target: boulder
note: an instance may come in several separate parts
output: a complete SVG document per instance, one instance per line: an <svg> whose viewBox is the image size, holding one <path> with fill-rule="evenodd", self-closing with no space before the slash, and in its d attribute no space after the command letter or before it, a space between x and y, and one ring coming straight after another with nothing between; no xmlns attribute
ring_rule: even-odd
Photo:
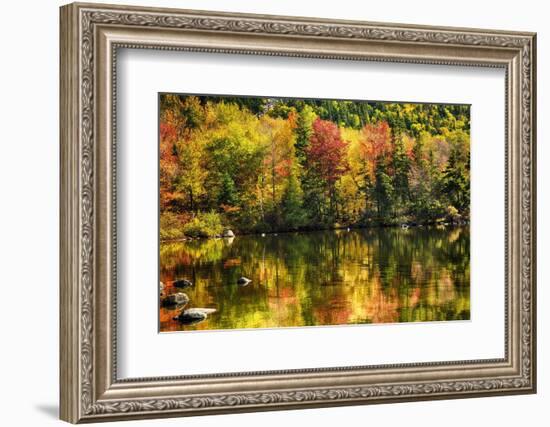
<svg viewBox="0 0 550 427"><path fill-rule="evenodd" d="M186 305L189 301L189 297L184 293L177 293L169 295L161 301L163 306Z"/></svg>
<svg viewBox="0 0 550 427"><path fill-rule="evenodd" d="M245 286L249 284L252 280L247 278L243 276L244 277L240 277L237 281L237 284L243 286Z"/></svg>
<svg viewBox="0 0 550 427"><path fill-rule="evenodd" d="M235 237L235 236L234 232L230 229L228 229L224 231L223 236L224 238L228 238Z"/></svg>
<svg viewBox="0 0 550 427"><path fill-rule="evenodd" d="M184 288L193 286L193 283L190 281L186 279L176 279L173 283L173 285L177 288Z"/></svg>
<svg viewBox="0 0 550 427"><path fill-rule="evenodd" d="M187 310L184 310L190 313L200 312L206 314L206 315L214 313L217 311L215 308L191 308Z"/></svg>
<svg viewBox="0 0 550 427"><path fill-rule="evenodd" d="M198 323L204 321L209 316L207 315L214 312L217 310L210 308L191 308L181 312L178 316L174 318L181 323L189 325Z"/></svg>

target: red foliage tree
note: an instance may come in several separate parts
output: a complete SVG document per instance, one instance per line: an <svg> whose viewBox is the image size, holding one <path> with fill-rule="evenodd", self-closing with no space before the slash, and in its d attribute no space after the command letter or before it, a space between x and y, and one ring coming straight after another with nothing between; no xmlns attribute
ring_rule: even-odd
<svg viewBox="0 0 550 427"><path fill-rule="evenodd" d="M344 159L345 159L346 149L347 143L341 137L340 131L336 124L317 118L313 123L309 147L307 149L308 160L310 164L317 172L320 177L326 181L329 185L333 185L342 175L347 169Z"/></svg>
<svg viewBox="0 0 550 427"><path fill-rule="evenodd" d="M341 137L340 129L333 122L322 120L318 118L312 123L312 132L309 145L306 150L307 160L312 170L315 171L318 177L324 184L325 189L328 193L329 201L329 209L330 215L333 219L338 216L336 203L336 183L341 176L346 172L348 168L345 160L347 144Z"/></svg>
<svg viewBox="0 0 550 427"><path fill-rule="evenodd" d="M161 121L160 126L159 169L160 167L160 198L161 208L166 208L176 196L174 193L173 182L178 170L178 159L175 150L175 144L177 140L177 129L175 125L165 121Z"/></svg>
<svg viewBox="0 0 550 427"><path fill-rule="evenodd" d="M367 174L373 179L377 163L381 160L388 160L391 156L393 149L393 145L391 139L391 129L389 125L386 121L381 121L379 122L365 125L362 130L362 137L360 143L360 155L365 166Z"/></svg>

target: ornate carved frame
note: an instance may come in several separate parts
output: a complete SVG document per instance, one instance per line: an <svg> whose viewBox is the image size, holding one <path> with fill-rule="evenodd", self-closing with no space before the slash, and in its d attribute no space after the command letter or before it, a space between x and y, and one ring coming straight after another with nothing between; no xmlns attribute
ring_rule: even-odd
<svg viewBox="0 0 550 427"><path fill-rule="evenodd" d="M273 16L237 14L90 4L73 4L61 7L61 79L60 88L61 182L60 349L61 419L74 423L135 418L144 418L450 398L529 393L536 391L535 288L536 207L535 202L535 33L446 28ZM116 379L116 217L115 200L116 55L120 47L288 56L498 67L506 70L506 177L506 284L506 337L504 359L262 372L167 378Z"/></svg>

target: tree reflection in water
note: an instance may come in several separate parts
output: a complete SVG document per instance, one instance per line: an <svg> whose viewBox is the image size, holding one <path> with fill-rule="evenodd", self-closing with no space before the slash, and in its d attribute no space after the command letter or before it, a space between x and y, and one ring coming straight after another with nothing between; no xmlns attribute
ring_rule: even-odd
<svg viewBox="0 0 550 427"><path fill-rule="evenodd" d="M183 325L173 319L179 309L160 307L160 331L289 327L373 323L466 320L470 318L470 246L469 227L461 227L383 228L319 231L260 236L256 235L238 236L233 239L213 239L164 244L160 247L160 280L167 285L166 293L177 292L170 284L177 278L190 279L195 286L184 290L191 300L186 308L200 307L217 309L205 321L192 325ZM242 275L253 280L248 286L238 286L237 281Z"/></svg>

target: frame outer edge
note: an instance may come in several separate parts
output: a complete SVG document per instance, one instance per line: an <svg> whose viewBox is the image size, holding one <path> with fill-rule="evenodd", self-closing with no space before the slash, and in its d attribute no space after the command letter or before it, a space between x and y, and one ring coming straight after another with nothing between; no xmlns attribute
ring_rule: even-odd
<svg viewBox="0 0 550 427"><path fill-rule="evenodd" d="M79 340L79 254L79 205L78 171L79 167L79 140L78 136L79 106L78 98L79 94L78 33L78 18L76 5L60 6L60 64L60 91L59 95L60 109L59 127L60 139L60 236L60 294L59 298L61 319L59 328L60 362L60 400L59 415L60 419L72 423L78 422L80 418L80 387L79 367L80 363Z"/></svg>
<svg viewBox="0 0 550 427"><path fill-rule="evenodd" d="M94 373L95 333L90 322L94 313L97 295L93 290L97 279L89 269L95 265L94 241L97 224L94 220L95 194L94 175L97 170L94 157L95 108L89 109L90 103L94 104L94 77L97 70L88 68L94 61L94 37L80 31L92 22L88 19L81 21L81 12L87 8L101 14L108 11L128 13L123 24L154 26L145 15L156 11L170 14L191 13L202 31L225 31L229 28L238 32L257 32L253 24L261 25L261 32L283 34L283 28L269 22L270 18L279 19L290 28L290 33L299 37L323 37L327 39L363 38L362 29L347 27L351 22L334 21L345 26L346 33L335 33L326 25L329 21L318 21L314 18L268 17L258 15L236 14L79 3L61 7L60 54L60 143L61 179L60 216L60 347L61 419L72 423L174 416L360 404L495 395L532 393L536 391L536 323L535 302L536 280L536 171L535 167L536 151L536 34L467 29L462 35L459 28L418 27L412 26L392 27L399 24L363 23L356 24L386 26L385 32L392 41L397 30L397 41L417 42L426 45L459 45L496 47L527 53L520 62L524 76L519 92L523 97L523 112L531 115L522 124L529 137L521 139L527 154L521 156L522 164L520 171L525 179L519 195L523 202L523 218L527 225L524 252L525 263L524 310L529 313L524 318L523 352L519 357L527 362L521 378L467 381L452 383L398 384L396 391L393 386L381 387L364 396L356 388L313 390L271 391L261 394L241 393L230 395L207 395L178 399L158 399L97 401ZM245 28L229 26L224 22L230 17L234 22L241 16L252 25ZM108 12L102 20L112 25L112 17ZM182 28L195 28L193 23L181 23ZM140 23L133 20L140 12L144 14ZM443 31L432 40L433 31ZM376 40L383 40L385 36L376 35ZM175 25L170 21L168 27Z"/></svg>
<svg viewBox="0 0 550 427"><path fill-rule="evenodd" d="M531 49L531 86L530 90L531 96L530 112L531 118L530 126L531 132L531 168L530 172L531 180L531 216L530 220L531 224L531 269L531 387L532 393L536 394L538 381L537 372L537 271L538 273L537 264L537 33L532 34L530 43Z"/></svg>
<svg viewBox="0 0 550 427"><path fill-rule="evenodd" d="M500 29L453 26L448 27L429 24L413 24L400 22L374 21L359 19L340 19L316 17L311 15L298 16L273 14L200 9L193 9L177 7L130 5L126 4L94 3L77 1L71 4L81 9L91 9L107 11L118 11L123 10L129 14L142 13L175 15L183 13L197 17L229 19L242 18L269 21L277 20L289 22L307 24L326 24L348 26L373 26L385 28L396 28L414 30L432 30L437 29L441 31L460 32L483 34L528 37L534 36L536 32L524 31L504 30Z"/></svg>

